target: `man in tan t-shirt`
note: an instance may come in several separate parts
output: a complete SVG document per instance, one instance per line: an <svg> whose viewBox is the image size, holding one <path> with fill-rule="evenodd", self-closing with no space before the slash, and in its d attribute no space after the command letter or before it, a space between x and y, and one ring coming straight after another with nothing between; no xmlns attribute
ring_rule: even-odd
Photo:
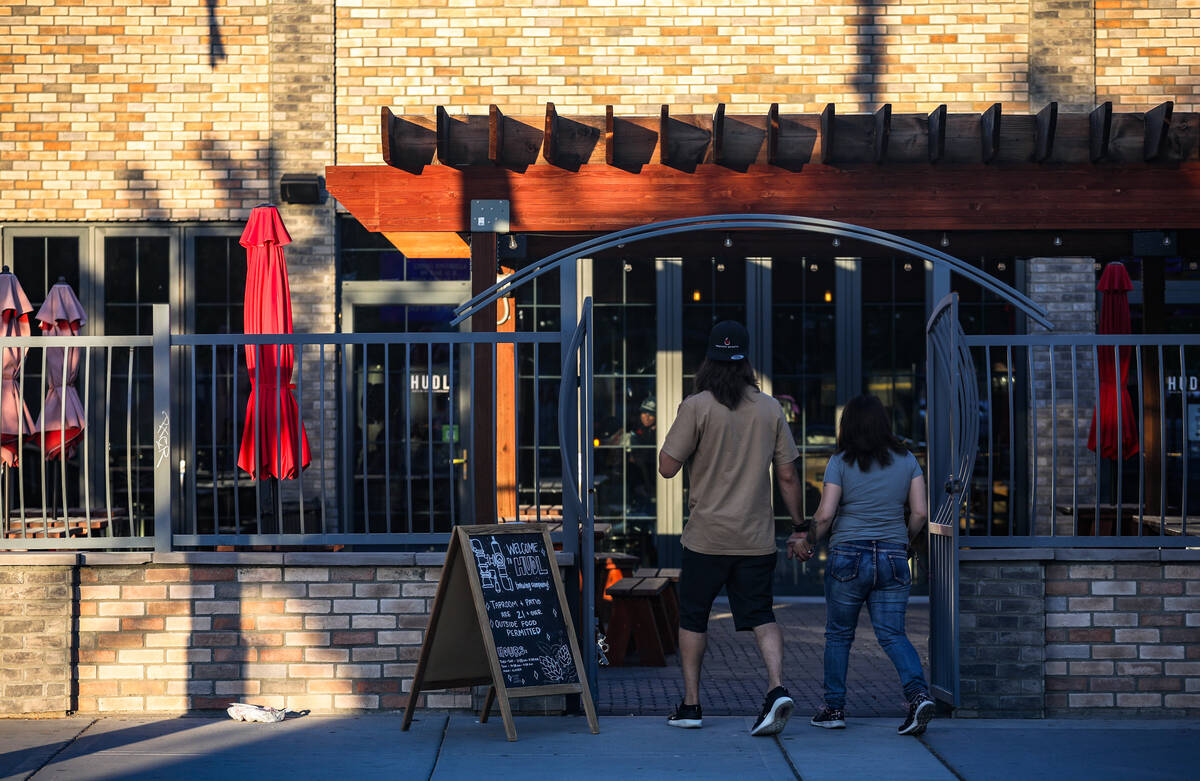
<svg viewBox="0 0 1200 781"><path fill-rule="evenodd" d="M696 374L695 393L684 400L665 439L660 455L660 473L668 479L676 475L685 462L689 465L690 485L689 518L682 535L683 561L680 583L680 654L685 690L683 701L667 721L672 727L699 728L702 724L699 690L700 670L706 647L707 620L717 594L725 587L737 631L753 631L767 671L768 691L761 713L751 730L751 735L772 735L782 731L795 704L782 684L782 637L772 610L776 549L770 473L773 464L795 531L802 532L801 501L802 487L793 463L799 454L778 401L760 391L746 354L748 335L742 324L726 320L712 327L705 360ZM812 556L812 548L805 537L793 548L802 561Z"/></svg>

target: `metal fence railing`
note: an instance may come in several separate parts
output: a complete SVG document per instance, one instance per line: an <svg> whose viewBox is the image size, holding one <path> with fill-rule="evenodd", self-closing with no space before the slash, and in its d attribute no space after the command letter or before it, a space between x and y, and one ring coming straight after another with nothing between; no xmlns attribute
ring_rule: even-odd
<svg viewBox="0 0 1200 781"><path fill-rule="evenodd" d="M440 546L456 524L513 520L562 522L565 489L574 498L566 514L576 519L582 463L584 426L561 424L560 392L568 385L571 411L590 363L566 356L585 347L581 332L227 335L170 335L166 307L155 307L153 334L144 336L3 338L0 349L21 361L14 388L38 417L37 396L45 393L45 353L68 345L79 360L76 381L86 424L66 459L47 459L44 424L13 438L14 464L0 468L4 528L0 549L153 548L160 550L220 545L389 546ZM574 453L564 489L564 447ZM482 469L487 506L479 507ZM252 380L247 361L258 367Z"/></svg>
<svg viewBox="0 0 1200 781"><path fill-rule="evenodd" d="M1023 336L967 336L965 342L972 354L978 388L978 449L961 509L960 544L1010 546L1195 547L1200 527L1200 335L1101 336L1084 334Z"/></svg>

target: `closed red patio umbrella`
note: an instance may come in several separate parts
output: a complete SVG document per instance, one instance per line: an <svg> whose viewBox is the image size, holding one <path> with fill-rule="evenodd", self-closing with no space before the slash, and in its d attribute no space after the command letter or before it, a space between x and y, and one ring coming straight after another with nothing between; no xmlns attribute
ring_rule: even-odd
<svg viewBox="0 0 1200 781"><path fill-rule="evenodd" d="M245 349L247 366L252 384L237 466L257 478L261 469L266 475L281 479L292 479L309 464L311 457L307 436L292 389L294 354L292 345L247 345ZM249 334L285 334L293 331L290 291L283 248L291 239L276 208L268 204L253 209L239 243L247 248L247 277L244 304L244 333Z"/></svg>
<svg viewBox="0 0 1200 781"><path fill-rule="evenodd" d="M1113 347L1098 347L1099 390L1097 407L1094 412L1087 447L1094 452L1097 448L1097 427L1099 431L1100 456L1108 459L1129 458L1139 452L1137 424L1127 383L1132 348L1124 346L1117 348L1118 357L1115 362ZM1114 261L1105 267L1097 286L1102 295L1102 300L1098 331L1102 335L1130 334L1130 312L1127 293L1133 287L1130 278L1123 264ZM1120 432L1118 435L1118 408L1120 420Z"/></svg>
<svg viewBox="0 0 1200 781"><path fill-rule="evenodd" d="M82 352L80 348L48 347L46 351L46 381L47 392L42 413L37 422L37 429L44 435L46 459L60 458L65 448L67 457L73 452L75 442L82 436L85 425L85 416L82 403L74 385L77 375ZM59 282L52 286L36 315L45 336L76 336L87 321L83 308L72 288L60 278Z"/></svg>
<svg viewBox="0 0 1200 781"><path fill-rule="evenodd" d="M35 429L34 421L18 389L18 376L26 349L12 347L3 350L2 363L2 379L0 383L0 462L5 466L17 466L19 453L18 438L24 438L27 442ZM0 274L0 336L29 336L31 332L29 316L33 309L17 278L4 266Z"/></svg>

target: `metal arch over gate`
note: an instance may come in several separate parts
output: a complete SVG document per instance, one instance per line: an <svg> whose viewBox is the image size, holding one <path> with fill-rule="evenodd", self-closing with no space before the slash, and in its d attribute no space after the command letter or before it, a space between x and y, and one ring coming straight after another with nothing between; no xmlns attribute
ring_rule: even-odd
<svg viewBox="0 0 1200 781"><path fill-rule="evenodd" d="M931 632L931 690L936 697L956 707L959 703L958 572L958 528L961 503L966 481L978 451L978 396L970 353L958 318L958 295L951 293L936 304L927 325L928 428L930 596ZM671 235L708 230L785 230L818 233L870 243L943 266L1016 306L1034 322L1049 330L1054 330L1045 310L1020 292L959 259L918 242L865 227L822 219L770 214L720 214L654 223L598 236L548 256L508 276L455 309L455 326L520 286L567 263L624 244ZM589 305L580 326L587 331L587 343L581 342L579 330L568 346L572 355L578 350L580 387L590 407L591 370ZM581 521L590 531L595 507L587 500L594 487L585 483L579 486ZM585 570L585 626L595 624L586 602L593 587ZM584 481L590 476L590 450L581 463ZM595 660L588 654L589 677L595 686Z"/></svg>
<svg viewBox="0 0 1200 781"><path fill-rule="evenodd" d="M1035 322L1049 330L1054 328L1043 309L1022 293L959 259L928 246L896 235L851 224L815 218L770 214L721 214L659 222L615 232L585 241L546 257L508 276L456 308L451 325L458 325L477 312L526 283L557 268L564 263L624 244L671 235L708 230L739 230L750 229L783 230L816 233L866 242L948 267L952 271L1012 303Z"/></svg>

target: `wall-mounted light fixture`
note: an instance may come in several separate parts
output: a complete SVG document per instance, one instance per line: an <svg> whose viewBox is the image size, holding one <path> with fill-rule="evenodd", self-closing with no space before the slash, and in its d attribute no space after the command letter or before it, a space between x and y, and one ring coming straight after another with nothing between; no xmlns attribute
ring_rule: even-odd
<svg viewBox="0 0 1200 781"><path fill-rule="evenodd" d="M280 180L280 195L283 202L293 204L320 204L322 200L323 178L315 174L284 174Z"/></svg>

